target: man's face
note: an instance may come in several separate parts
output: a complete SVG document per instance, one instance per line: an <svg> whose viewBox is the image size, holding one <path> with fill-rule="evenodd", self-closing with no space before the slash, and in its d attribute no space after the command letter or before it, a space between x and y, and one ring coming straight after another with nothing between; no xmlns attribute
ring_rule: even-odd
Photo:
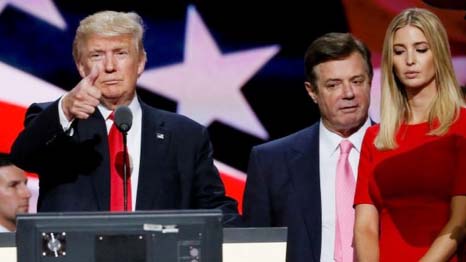
<svg viewBox="0 0 466 262"><path fill-rule="evenodd" d="M29 198L31 197L31 193L27 187L27 178L24 172L20 169L13 165L6 166L0 167L0 221L14 224L17 213L27 213L29 206Z"/></svg>
<svg viewBox="0 0 466 262"><path fill-rule="evenodd" d="M358 130L364 123L367 119L370 100L370 86L371 82L369 78L363 57L359 53L355 52L345 59L328 61L320 64L314 68L317 78L317 87L313 88L310 82L305 82L306 89L313 100L318 105L324 125L333 132L338 134L343 137L347 137Z"/></svg>
<svg viewBox="0 0 466 262"><path fill-rule="evenodd" d="M127 104L134 98L137 79L144 69L145 63L145 58L138 51L136 47L136 43L130 35L110 36L90 35L82 44L80 59L77 64L81 77L87 76L95 66L99 69L99 74L94 84L102 93L102 100L103 104L112 109L118 105Z"/></svg>

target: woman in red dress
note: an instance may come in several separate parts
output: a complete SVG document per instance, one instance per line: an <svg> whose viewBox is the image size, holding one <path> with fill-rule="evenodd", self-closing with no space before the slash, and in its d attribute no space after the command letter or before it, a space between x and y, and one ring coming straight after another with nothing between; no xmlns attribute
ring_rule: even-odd
<svg viewBox="0 0 466 262"><path fill-rule="evenodd" d="M364 139L361 152L355 200L356 215L355 226L355 241L356 253L359 261L461 261L464 248L462 242L465 237L466 224L466 112L459 85L454 74L446 31L437 16L426 9L406 9L393 19L386 32L382 57L382 88L381 123L368 129Z"/></svg>

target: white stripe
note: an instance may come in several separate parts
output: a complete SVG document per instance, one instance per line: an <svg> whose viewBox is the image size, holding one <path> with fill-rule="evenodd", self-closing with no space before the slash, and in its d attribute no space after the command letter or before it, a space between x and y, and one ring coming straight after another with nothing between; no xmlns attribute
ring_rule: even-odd
<svg viewBox="0 0 466 262"><path fill-rule="evenodd" d="M31 103L38 102L43 102L55 100L66 92L64 90L49 83L41 79L22 71L8 65L4 63L0 62L0 83L1 89L0 96L0 100L27 108Z"/></svg>
<svg viewBox="0 0 466 262"><path fill-rule="evenodd" d="M216 160L214 160L214 163L221 173L228 176L241 181L245 182L247 177L245 173L236 169L221 162Z"/></svg>

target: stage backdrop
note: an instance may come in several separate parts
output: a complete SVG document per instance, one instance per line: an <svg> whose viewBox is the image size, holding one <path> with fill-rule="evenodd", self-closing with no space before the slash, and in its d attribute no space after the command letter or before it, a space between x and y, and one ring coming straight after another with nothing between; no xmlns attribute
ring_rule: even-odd
<svg viewBox="0 0 466 262"><path fill-rule="evenodd" d="M213 142L215 162L227 187L228 194L238 199L241 204L250 147L290 134L319 120L318 108L310 100L304 89L303 56L308 45L317 37L328 32L351 32L367 43L372 51L375 74L372 89L371 117L377 121L379 108L379 71L381 47L385 30L390 19L405 7L426 7L438 14L448 29L456 72L461 83L466 84L466 40L464 12L431 8L417 0L395 0L257 1L244 0L152 1L96 1L0 0L0 151L7 152L22 126L25 110L32 102L55 100L75 86L79 79L71 54L71 45L79 20L92 13L101 10L137 11L143 18L147 29L144 41L148 57L147 69L138 81L138 93L145 102L156 107L183 114L208 127ZM31 173L30 185L37 198L37 178ZM30 211L35 212L35 202Z"/></svg>

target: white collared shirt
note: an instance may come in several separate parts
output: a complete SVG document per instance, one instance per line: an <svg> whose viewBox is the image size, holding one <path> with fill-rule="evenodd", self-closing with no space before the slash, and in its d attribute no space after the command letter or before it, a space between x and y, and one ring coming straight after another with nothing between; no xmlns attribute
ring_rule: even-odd
<svg viewBox="0 0 466 262"><path fill-rule="evenodd" d="M131 129L128 132L127 139L128 153L130 157L131 173L130 177L131 181L131 190L132 210L134 211L136 207L137 189L139 175L140 159L142 131L142 110L136 94L128 106L133 114L133 120ZM106 119L107 135L114 121L108 118L112 111L108 109L100 103L97 107L104 119ZM72 121L67 120L62 109L62 104L63 96L59 102L58 106L60 123L65 131L69 129L71 125ZM72 135L72 132L69 134Z"/></svg>
<svg viewBox="0 0 466 262"><path fill-rule="evenodd" d="M0 225L0 233L6 233L11 232L11 231L7 229L7 228L2 225Z"/></svg>
<svg viewBox="0 0 466 262"><path fill-rule="evenodd" d="M335 223L336 214L335 199L336 168L340 153L339 144L344 139L348 140L354 145L350 152L349 159L354 176L356 181L362 141L366 130L371 124L369 119L367 119L363 126L356 132L346 139L332 132L325 127L322 121L320 121L319 136L319 158L320 180L321 195L322 215L322 236L321 259L322 262L333 262L334 260Z"/></svg>

